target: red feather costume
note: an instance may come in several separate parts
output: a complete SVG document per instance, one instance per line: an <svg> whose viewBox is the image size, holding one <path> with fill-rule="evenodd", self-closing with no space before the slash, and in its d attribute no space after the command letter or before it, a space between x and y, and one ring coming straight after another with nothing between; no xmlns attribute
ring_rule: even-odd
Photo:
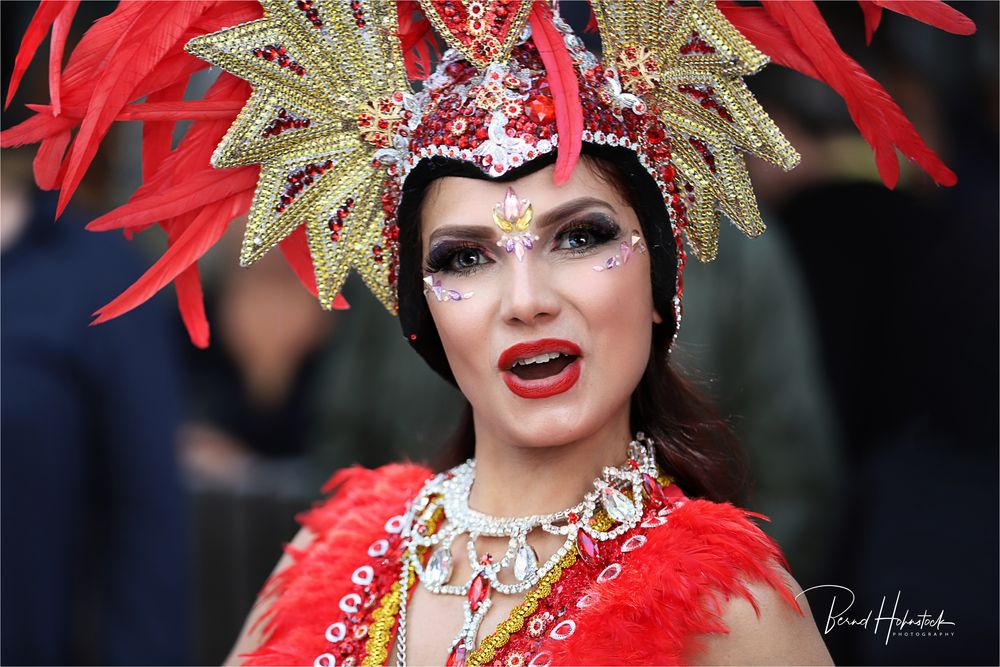
<svg viewBox="0 0 1000 667"><path fill-rule="evenodd" d="M648 509L641 524L615 540L601 544L602 560L593 566L580 559L562 572L549 594L487 662L500 665L556 664L593 665L624 664L682 664L696 647L699 635L728 631L719 618L720 600L740 596L757 606L746 584L758 581L774 588L791 607L802 613L776 568L785 565L778 546L749 519L760 516L724 503L686 499L674 484L665 489L674 506L673 511ZM325 487L333 497L301 517L302 524L317 536L307 550L288 549L295 562L268 582L261 596L270 604L263 619L266 641L245 659L247 665L310 664L329 652L339 665L362 663L372 649L371 630L377 622L381 602L399 576L398 519L432 471L416 465L396 464L373 470L353 468L338 472ZM362 566L372 566L374 573L370 585L351 581ZM392 617L383 645L386 650L397 625Z"/></svg>

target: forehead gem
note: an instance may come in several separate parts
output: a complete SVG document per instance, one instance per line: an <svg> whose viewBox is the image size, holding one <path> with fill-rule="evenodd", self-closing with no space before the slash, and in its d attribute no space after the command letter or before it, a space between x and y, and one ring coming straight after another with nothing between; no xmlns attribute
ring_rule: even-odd
<svg viewBox="0 0 1000 667"><path fill-rule="evenodd" d="M494 222L504 233L497 245L504 248L507 253L514 253L519 261L523 260L525 252L533 248L533 243L540 238L529 232L528 228L533 218L533 209L531 203L526 199L518 197L513 188L508 187L503 199L494 206L493 213Z"/></svg>

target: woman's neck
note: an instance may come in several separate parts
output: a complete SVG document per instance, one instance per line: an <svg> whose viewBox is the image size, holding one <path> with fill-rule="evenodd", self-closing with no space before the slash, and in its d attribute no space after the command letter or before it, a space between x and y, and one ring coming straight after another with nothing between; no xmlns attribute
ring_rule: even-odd
<svg viewBox="0 0 1000 667"><path fill-rule="evenodd" d="M593 486L593 481L599 477L604 466L620 465L625 461L628 443L634 438L629 429L627 409L622 416L610 421L597 431L581 439L554 446L525 446L500 439L486 429L476 426L476 476L470 495L469 505L474 509L493 516L523 516L552 513L576 505Z"/></svg>

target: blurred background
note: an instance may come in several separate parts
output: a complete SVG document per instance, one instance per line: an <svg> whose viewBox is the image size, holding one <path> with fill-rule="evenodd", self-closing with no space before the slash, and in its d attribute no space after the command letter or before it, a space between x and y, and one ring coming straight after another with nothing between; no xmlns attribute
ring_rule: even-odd
<svg viewBox="0 0 1000 667"><path fill-rule="evenodd" d="M31 184L32 148L3 151L0 198L0 350L2 414L1 663L6 664L217 664L223 660L265 578L296 531L295 514L320 499L319 487L338 467L375 466L400 458L429 462L459 421L460 397L408 349L396 322L355 279L344 288L351 310L324 313L275 252L249 269L237 269L241 224L201 262L213 337L209 350L194 349L183 332L170 289L127 317L89 328L90 314L130 285L165 247L155 231L128 242L119 235L86 233L84 223L124 202L139 184L141 123L119 123L64 217L53 223L54 197ZM757 162L750 166L769 232L752 242L724 228L720 258L708 266L689 261L678 361L704 384L743 439L757 484L743 504L772 518L763 527L779 541L802 588L834 584L853 590L856 610L904 611L943 613L954 636L892 638L849 627L823 634L837 664L998 664L998 404L998 3L951 2L979 25L973 37L951 36L889 12L870 47L865 45L861 10L847 2L820 4L843 47L885 85L930 145L960 177L956 188L937 188L924 173L905 165L896 190L879 182L872 156L833 91L776 65L747 81L804 159L790 174ZM29 2L2 2L2 95L5 96L19 40L36 6ZM44 43L1 127L8 128L28 117L23 103L48 101ZM86 2L78 12L68 46L96 19L111 11L114 3ZM821 631L831 604L830 588L807 593ZM563 2L562 13L579 32L588 20L585 4Z"/></svg>

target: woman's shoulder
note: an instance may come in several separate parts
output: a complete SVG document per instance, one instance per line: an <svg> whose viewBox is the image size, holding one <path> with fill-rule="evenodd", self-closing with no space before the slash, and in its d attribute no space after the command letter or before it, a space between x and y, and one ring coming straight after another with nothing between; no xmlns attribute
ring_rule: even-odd
<svg viewBox="0 0 1000 667"><path fill-rule="evenodd" d="M745 607L758 617L778 611L799 617L803 614L795 598L796 586L787 571L787 565L778 545L762 531L754 521L765 517L729 504L688 498L673 484L667 485L666 507L646 514L633 536L625 535L620 549L606 555L609 561L595 579L596 601L580 611L575 620L576 633L586 637L586 641L563 647L557 660L602 664L651 660L657 664L687 664L705 648L701 638L716 633L729 633L734 622L745 628L749 622L745 615L738 615ZM606 574L610 571L616 575L612 581ZM582 646L587 655L576 654ZM607 619L622 619L621 624Z"/></svg>
<svg viewBox="0 0 1000 667"><path fill-rule="evenodd" d="M691 617L681 649L683 664L776 664L829 665L833 663L817 629L807 602L778 545L761 529L756 520L769 521L766 516L725 503L693 499L671 515L671 529L663 533L664 542L675 540L684 543L679 555L691 561L669 569L699 582L705 587Z"/></svg>

